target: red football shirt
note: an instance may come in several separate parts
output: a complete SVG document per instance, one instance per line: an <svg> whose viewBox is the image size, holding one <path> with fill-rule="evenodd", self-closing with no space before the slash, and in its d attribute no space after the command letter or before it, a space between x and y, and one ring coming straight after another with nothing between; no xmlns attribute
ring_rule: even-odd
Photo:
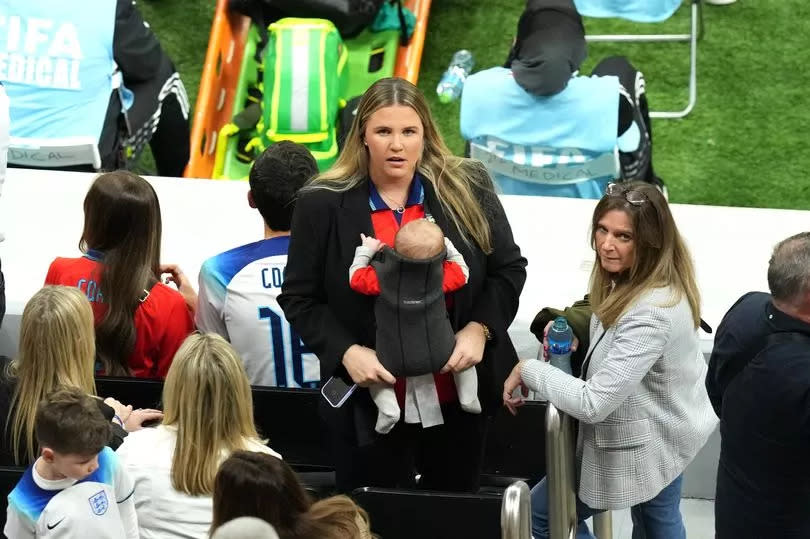
<svg viewBox="0 0 810 539"><path fill-rule="evenodd" d="M146 300L136 309L134 320L136 335L134 350L128 361L133 376L146 378L157 377L164 378L175 353L183 341L194 329L192 317L181 294L175 290L161 283L157 283L151 290ZM102 267L102 262L85 256L80 258L57 258L51 263L45 281L45 285L57 285L76 286L87 296L93 309L96 326L102 320L106 310L99 284Z"/></svg>

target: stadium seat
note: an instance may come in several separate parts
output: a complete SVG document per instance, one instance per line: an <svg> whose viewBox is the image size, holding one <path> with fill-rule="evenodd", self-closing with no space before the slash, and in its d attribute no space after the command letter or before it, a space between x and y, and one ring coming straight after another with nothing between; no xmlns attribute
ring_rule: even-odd
<svg viewBox="0 0 810 539"><path fill-rule="evenodd" d="M597 152L575 148L555 148L543 146L514 145L492 136L478 137L470 142L470 156L483 162L502 194L515 195L542 195L548 193L550 186L559 187L570 187L571 192L566 192L563 196L586 198L600 198L609 183L620 177L620 168L617 146L606 152Z"/></svg>
<svg viewBox="0 0 810 539"><path fill-rule="evenodd" d="M0 467L0 496L2 496L2 509L0 512L0 530L3 530L5 526L7 513L7 498L25 472L25 468L17 467Z"/></svg>
<svg viewBox="0 0 810 539"><path fill-rule="evenodd" d="M690 32L683 34L630 34L608 35L586 35L587 42L690 42L689 100L685 108L679 111L651 111L650 116L654 118L682 118L688 115L695 106L697 98L697 42L703 31L700 0L690 0L691 10ZM584 16L605 18L609 17L622 18L641 23L664 21L675 13L683 0L574 0L577 10Z"/></svg>
<svg viewBox="0 0 810 539"><path fill-rule="evenodd" d="M295 389L253 386L252 391L255 420L259 433L299 474L302 481L314 495L325 495L333 490L335 482L328 438L318 411L320 391L311 389ZM533 484L545 475L545 447L543 426L546 403L528 401L519 414L514 417L503 408L495 414L489 430L481 479L482 493L500 495L507 486L518 479ZM97 394L107 397L113 397L136 408L161 408L163 381L132 378L98 376L96 380Z"/></svg>
<svg viewBox="0 0 810 539"><path fill-rule="evenodd" d="M501 536L500 519L502 499L502 494L470 494L429 491L385 489L365 487L356 490L351 494L355 501L369 513L373 532L386 539L443 538L490 539Z"/></svg>
<svg viewBox="0 0 810 539"><path fill-rule="evenodd" d="M298 471L330 472L333 465L318 410L320 395L318 390L265 387L252 387L254 418L260 435L267 439L270 446L281 454L288 463ZM113 397L126 404L132 404L134 408L161 408L163 381L118 377L96 377L97 393L105 397Z"/></svg>
<svg viewBox="0 0 810 539"><path fill-rule="evenodd" d="M499 493L516 481L523 481L532 486L545 475L545 426L546 402L527 401L516 416L511 415L505 408L501 408L495 415L489 429L485 450L480 493Z"/></svg>

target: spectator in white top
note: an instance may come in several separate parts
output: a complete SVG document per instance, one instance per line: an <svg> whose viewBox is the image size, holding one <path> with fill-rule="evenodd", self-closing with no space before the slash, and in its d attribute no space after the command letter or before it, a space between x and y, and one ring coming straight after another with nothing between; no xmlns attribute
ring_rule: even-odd
<svg viewBox="0 0 810 539"><path fill-rule="evenodd" d="M117 452L136 485L135 503L142 539L190 538L207 539L212 522L212 497L215 476L220 463L234 451L245 450L268 453L280 458L278 454L261 442L254 425L251 391L241 360L231 346L218 335L195 333L187 338L175 355L166 379L163 392L164 420L162 426L133 433Z"/></svg>

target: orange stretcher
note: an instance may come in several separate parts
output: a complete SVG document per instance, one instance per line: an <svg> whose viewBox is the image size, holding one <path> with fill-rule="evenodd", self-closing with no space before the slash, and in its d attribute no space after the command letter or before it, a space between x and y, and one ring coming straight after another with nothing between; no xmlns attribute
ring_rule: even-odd
<svg viewBox="0 0 810 539"><path fill-rule="evenodd" d="M183 176L191 178L210 178L213 171L219 130L232 120L235 90L240 76L240 70L251 21L248 17L227 10L228 0L218 0L203 69L192 125L190 147L190 159ZM417 83L426 33L427 23L431 0L404 0L403 5L416 15L416 24L408 46L399 46L394 72L395 76Z"/></svg>

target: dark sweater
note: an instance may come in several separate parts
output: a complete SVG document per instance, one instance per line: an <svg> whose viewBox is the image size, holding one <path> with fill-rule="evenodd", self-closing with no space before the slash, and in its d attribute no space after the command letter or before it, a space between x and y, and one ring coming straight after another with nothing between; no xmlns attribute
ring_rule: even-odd
<svg viewBox="0 0 810 539"><path fill-rule="evenodd" d="M717 538L810 537L810 445L810 325L789 316L775 308L768 293L750 293L742 297L725 316L718 329L706 381L709 394L721 420L721 448L715 507Z"/></svg>

